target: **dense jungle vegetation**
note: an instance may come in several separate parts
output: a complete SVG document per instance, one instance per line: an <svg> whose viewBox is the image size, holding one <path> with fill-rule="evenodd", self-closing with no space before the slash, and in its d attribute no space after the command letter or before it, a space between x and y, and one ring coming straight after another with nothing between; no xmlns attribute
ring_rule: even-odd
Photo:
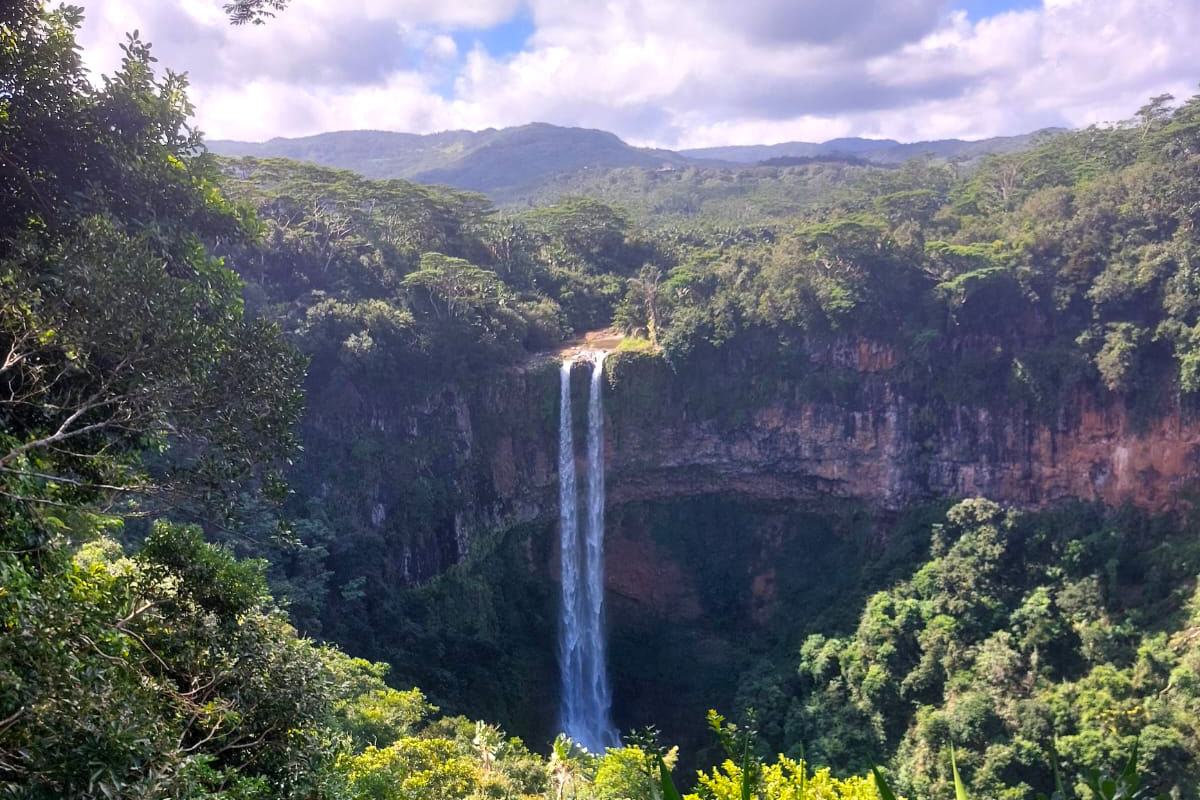
<svg viewBox="0 0 1200 800"><path fill-rule="evenodd" d="M525 743L490 723L455 714L496 705L521 661L482 657L548 643L505 641L504 614L524 614L504 568L521 542L500 538L440 579L374 596L368 555L353 555L370 533L341 523L335 503L315 504L299 466L327 456L301 449L306 389L395 374L396 403L553 349L582 332L615 324L631 336L631 358L665 359L682 375L731 358L765 382L810 374L813 393L853 392L852 380L809 354L849 336L890 343L901 356L895 375L933 416L966 399L1026 404L1047 414L1076 386L1123 398L1149 417L1165 403L1189 407L1200 384L1200 99L1154 98L1126 125L1054 135L1027 152L987 159L973 170L922 160L897 168L791 167L840 177L805 216L732 225L728 218L640 228L631 212L588 197L502 216L482 196L273 160L215 160L190 126L185 78L156 68L149 46L131 37L121 69L93 86L74 42L81 11L21 0L0 7L0 698L0 795L16 798L628 798L673 797L661 773L684 757L650 730L603 754L586 754L563 738ZM1088 788L1087 771L1115 768L1131 752L1148 790L1200 797L1200 554L1188 511L1166 516L1080 505L1035 514L971 498L915 512L867 563L805 572L801 553L790 565L798 598L843 600L768 633L746 631L726 693L740 728L713 715L710 733L728 760L677 780L703 800L888 797L868 772L880 764L903 795L930 798L955 792L949 745L974 796L1022 798L1066 782L1056 795L1141 796L1129 777ZM378 650L352 610L369 604L395 609L409 652L388 651L394 668L355 656ZM706 602L735 634L746 620L716 581ZM437 500L437 485L415 481L407 491ZM459 672L475 674L456 694L446 689Z"/></svg>
<svg viewBox="0 0 1200 800"><path fill-rule="evenodd" d="M222 162L230 198L255 205L263 235L251 243L227 248L231 263L247 281L250 303L300 336L317 369L425 365L444 377L456 370L519 360L582 332L612 324L655 345L676 366L746 342L773 348L766 356L780 371L802 369L807 344L858 335L896 344L909 381L944 399L1014 392L1050 408L1070 384L1097 380L1110 392L1167 384L1190 396L1197 387L1197 278L1193 276L1198 98L1173 108L1165 96L1148 103L1128 125L1052 135L1027 153L991 158L969 172L947 163L915 161L895 169L866 169L854 180L838 172L816 210L801 218L743 226L701 221L649 231L633 226L627 210L582 197L515 215L497 216L484 197L397 181L371 181L346 173L283 161L245 159ZM1139 403L1163 399L1141 390Z"/></svg>

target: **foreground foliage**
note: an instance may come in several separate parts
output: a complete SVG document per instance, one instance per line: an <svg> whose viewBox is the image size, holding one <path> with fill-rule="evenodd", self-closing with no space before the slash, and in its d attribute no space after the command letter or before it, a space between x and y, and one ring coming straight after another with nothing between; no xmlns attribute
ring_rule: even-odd
<svg viewBox="0 0 1200 800"><path fill-rule="evenodd" d="M889 756L899 790L914 796L949 796L954 776L944 752L953 744L965 784L978 796L1018 798L1053 784L1056 763L1067 776L1108 769L1132 750L1155 791L1170 788L1177 797L1196 797L1200 763L1199 693L1193 679L1200 665L1195 633L1200 622L1200 604L1194 584L1200 553L1187 530L1132 514L1104 517L1082 508L1039 514L1010 512L982 499L957 504L933 531L930 558L903 581L867 600L856 629L843 636L810 635L791 663L794 673L764 671L742 687L745 702L754 702L766 727L782 742L803 743L810 755L846 769L865 769L883 754Z"/></svg>

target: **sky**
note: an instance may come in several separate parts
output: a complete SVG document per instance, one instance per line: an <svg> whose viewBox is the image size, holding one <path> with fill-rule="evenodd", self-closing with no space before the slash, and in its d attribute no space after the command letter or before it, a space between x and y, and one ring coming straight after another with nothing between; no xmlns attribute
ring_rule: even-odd
<svg viewBox="0 0 1200 800"><path fill-rule="evenodd" d="M1017 134L1051 126L1077 127L1126 119L1150 96L1168 92L1186 99L1200 83L1200 0L295 0L273 20L262 26L229 26L218 0L77 0L87 15L80 37L86 63L96 76L117 66L125 33L136 28L164 67L189 74L197 124L208 137L253 140L357 128L414 132L501 127L537 121L610 130L633 144L672 148L823 140L843 136L920 140Z"/></svg>

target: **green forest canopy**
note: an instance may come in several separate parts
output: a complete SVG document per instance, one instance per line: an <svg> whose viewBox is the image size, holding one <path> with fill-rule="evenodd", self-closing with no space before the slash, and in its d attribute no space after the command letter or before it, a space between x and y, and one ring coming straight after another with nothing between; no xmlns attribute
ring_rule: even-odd
<svg viewBox="0 0 1200 800"><path fill-rule="evenodd" d="M657 754L672 755L649 738L599 756L557 741L545 759L486 723L439 717L419 690L388 687L385 668L300 637L267 591L264 562L242 561L209 540L269 535L237 527L246 504L279 502L302 408L304 375L419 366L429 380L518 359L614 321L679 366L746 339L774 343L782 360L819 340L858 335L892 342L928 403L948 402L984 384L1048 407L1077 382L1142 401L1159 384L1190 398L1200 385L1200 280L1194 275L1200 156L1200 99L1150 102L1129 125L1060 134L1027 153L995 157L966 173L929 161L868 173L830 208L771 225L698 224L643 232L622 212L590 198L502 217L482 197L281 162L213 160L189 126L184 77L155 71L148 46L131 37L121 69L95 87L86 78L73 37L81 12L23 0L0 10L0 332L0 515L0 791L22 797L376 797L655 796ZM852 635L808 639L788 673L742 689L760 702L763 740L782 749L803 744L842 774L886 759L902 789L923 795L948 792L944 743L957 743L972 786L985 796L1026 796L1052 779L1048 748L1056 733L1069 769L1106 767L1142 739L1139 764L1156 787L1197 796L1195 548L1174 521L1088 512L1025 515L968 499L929 530L930 558L868 603ZM765 767L736 753L697 785L702 798L730 798L744 786L767 797L875 796L877 785L781 759ZM986 343L981 357L958 349L965 340Z"/></svg>

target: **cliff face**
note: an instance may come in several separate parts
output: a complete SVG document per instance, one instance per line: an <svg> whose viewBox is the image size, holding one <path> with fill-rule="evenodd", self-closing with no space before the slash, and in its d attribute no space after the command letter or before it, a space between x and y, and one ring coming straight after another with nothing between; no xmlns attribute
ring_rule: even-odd
<svg viewBox="0 0 1200 800"><path fill-rule="evenodd" d="M878 351L862 362L861 389L849 404L808 399L786 386L748 412L739 423L672 414L666 407L650 425L629 416L611 419L610 502L725 491L772 499L824 496L856 498L876 508L896 510L914 501L944 496L982 496L1007 504L1036 508L1071 498L1119 504L1127 501L1149 510L1168 510L1177 502L1181 491L1200 480L1200 423L1176 407L1148 423L1136 424L1126 406L1089 393L1076 394L1048 424L1027 408L985 402L946 409L930 419L930 410L904 396L890 381L886 369L873 369Z"/></svg>
<svg viewBox="0 0 1200 800"><path fill-rule="evenodd" d="M765 378L761 364L732 363L678 372L657 356L619 352L606 359L606 455L609 510L606 581L617 718L626 729L656 721L675 741L694 749L705 744L694 726L708 706L732 704L733 677L754 666L746 660L745 631L813 631L862 606L891 544L904 541L901 508L933 498L980 495L1018 506L1037 507L1076 497L1169 510L1200 477L1200 422L1176 407L1141 425L1122 404L1082 391L1048 417L999 397L953 407L910 395L889 349L858 341L831 347L803 369ZM297 489L334 532L326 565L332 575L324 632L394 666L396 678L426 687L446 709L495 717L534 741L553 736L557 599L559 364L554 358L419 392L401 376L367 375L313 385ZM576 442L583 443L589 364L579 364L572 375ZM438 584L422 585L472 555L468 567ZM437 668L445 662L476 672L449 678ZM501 704L506 696L524 699L511 707Z"/></svg>
<svg viewBox="0 0 1200 800"><path fill-rule="evenodd" d="M496 371L468 385L443 385L435 391L416 391L404 376L367 375L310 386L310 409L301 428L306 453L294 482L339 530L331 550L334 573L359 574L393 587L421 583L466 558L480 535L538 519L555 511L558 365L547 364L531 369Z"/></svg>
<svg viewBox="0 0 1200 800"><path fill-rule="evenodd" d="M1200 480L1200 423L1176 407L1147 424L1137 425L1124 405L1089 392L1075 395L1049 424L1029 409L981 397L979 403L935 411L907 397L893 376L894 355L881 345L858 341L829 349L825 361L853 377L853 389L837 400L813 391L807 383L782 379L760 386L737 374L678 375L659 357L619 352L608 359L607 450L609 505L710 494L730 494L765 500L855 499L876 510L897 510L912 502L943 496L980 496L1034 508L1069 498L1133 504L1152 510L1171 509L1183 489ZM544 362L482 376L471 386L449 386L415 399L390 394L385 383L329 387L316 393L306 427L305 479L318 497L342 497L340 515L363 534L351 546L377 553L390 583L418 584L467 556L479 536L526 522L553 520L557 510L558 363ZM581 363L574 374L576 421L581 426L588 366Z"/></svg>

